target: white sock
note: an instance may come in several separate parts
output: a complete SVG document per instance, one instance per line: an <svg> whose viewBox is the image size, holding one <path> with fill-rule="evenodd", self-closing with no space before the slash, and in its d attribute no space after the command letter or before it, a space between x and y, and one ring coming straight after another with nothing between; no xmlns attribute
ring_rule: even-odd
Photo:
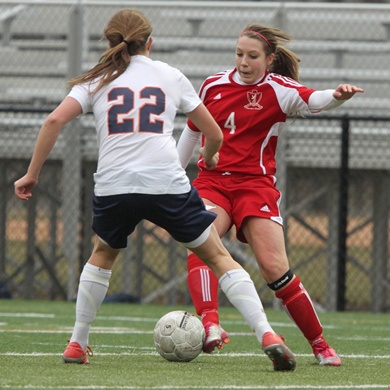
<svg viewBox="0 0 390 390"><path fill-rule="evenodd" d="M86 349L88 345L89 333L91 324L94 319L107 292L111 275L111 270L102 269L93 265L86 263L80 277L76 305L76 319L75 324L70 342L78 342L82 348Z"/></svg>
<svg viewBox="0 0 390 390"><path fill-rule="evenodd" d="M261 301L254 286L253 282L248 273L243 269L235 269L225 273L219 280L219 283L221 288L229 300L241 314L250 327L255 333L258 340L261 344L264 333L269 332L274 332L268 321Z"/></svg>

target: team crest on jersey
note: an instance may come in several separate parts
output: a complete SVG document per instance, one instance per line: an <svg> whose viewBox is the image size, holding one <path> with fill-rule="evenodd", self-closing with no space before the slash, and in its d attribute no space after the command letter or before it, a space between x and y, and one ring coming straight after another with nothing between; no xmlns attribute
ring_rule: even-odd
<svg viewBox="0 0 390 390"><path fill-rule="evenodd" d="M248 104L244 106L247 109L256 110L260 110L264 107L260 105L260 101L262 98L262 92L260 92L256 90L252 90L252 91L247 92Z"/></svg>

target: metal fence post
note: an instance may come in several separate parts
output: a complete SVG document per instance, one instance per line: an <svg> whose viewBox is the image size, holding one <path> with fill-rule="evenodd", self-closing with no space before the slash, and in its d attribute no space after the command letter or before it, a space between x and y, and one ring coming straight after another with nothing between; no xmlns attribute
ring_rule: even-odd
<svg viewBox="0 0 390 390"><path fill-rule="evenodd" d="M348 207L349 174L349 140L350 122L348 116L345 116L342 121L341 146L340 166L339 183L339 207L338 211L339 215L338 228L338 250L337 273L337 311L345 311L346 274L347 252L347 229Z"/></svg>
<svg viewBox="0 0 390 390"><path fill-rule="evenodd" d="M64 254L68 261L67 299L70 300L74 298L77 283L78 273L78 262L80 253L79 242L79 231L81 196L81 161L82 163L80 126L77 120L68 125L64 132L65 143L63 153L63 221L64 227L63 250ZM81 73L82 67L83 39L83 6L79 3L73 7L70 15L69 26L69 50L68 77L71 78Z"/></svg>

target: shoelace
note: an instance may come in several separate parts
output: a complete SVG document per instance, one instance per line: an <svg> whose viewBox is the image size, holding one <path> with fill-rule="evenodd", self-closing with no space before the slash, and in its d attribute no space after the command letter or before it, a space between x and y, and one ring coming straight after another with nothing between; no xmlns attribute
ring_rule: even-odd
<svg viewBox="0 0 390 390"><path fill-rule="evenodd" d="M87 348L85 352L86 352L86 355L87 353L89 357L92 357L93 356L93 352L91 347L89 346L87 346Z"/></svg>
<svg viewBox="0 0 390 390"><path fill-rule="evenodd" d="M91 357L93 356L93 352L91 346L88 345L85 351L83 351L87 354L89 354L87 355ZM68 345L70 342L70 340L68 340Z"/></svg>

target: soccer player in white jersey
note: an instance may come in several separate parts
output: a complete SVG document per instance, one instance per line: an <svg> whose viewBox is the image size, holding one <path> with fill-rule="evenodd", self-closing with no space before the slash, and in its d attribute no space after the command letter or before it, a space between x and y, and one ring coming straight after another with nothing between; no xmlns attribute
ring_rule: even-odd
<svg viewBox="0 0 390 390"><path fill-rule="evenodd" d="M124 8L111 17L104 31L109 47L96 66L86 73L70 81L71 90L66 98L46 119L39 133L31 161L26 174L15 182L15 194L24 201L31 197L31 189L37 184L40 171L54 145L61 130L67 123L81 114L92 111L95 117L99 151L98 165L94 178L95 182L93 206L93 229L97 235L93 251L81 274L76 305L76 318L71 339L63 354L63 362L84 364L89 363L88 355L92 353L88 344L90 327L106 294L113 265L121 248L126 247L128 237L143 218L167 230L173 237L199 256L213 271L218 278L222 289L234 306L238 309L254 332L264 351L272 361L275 371L295 370L295 357L280 337L276 335L268 322L260 299L249 275L239 264L234 261L224 247L212 222L217 215L208 211L181 166L175 141L172 136L175 116L178 110L182 110L205 136L205 142L201 150L206 169L214 169L218 160L218 152L223 138L221 130L204 105L188 80L181 72L162 62L152 60L149 56L152 43L152 27L148 19L138 10Z"/></svg>
<svg viewBox="0 0 390 390"><path fill-rule="evenodd" d="M240 33L236 46L236 69L221 72L207 78L200 89L200 97L224 132L224 141L219 153L219 161L215 170L207 170L202 155L198 162L198 176L193 182L208 209L218 214L214 223L220 236L224 236L235 224L238 239L250 245L257 260L262 275L283 306L309 342L320 365L339 366L342 360L326 342L322 334L322 327L309 296L299 279L290 269L286 253L283 232L283 221L279 211L280 193L276 187L276 169L275 156L278 138L289 114L328 110L338 106L358 92L364 92L361 88L347 84L341 84L334 90L315 91L300 84L298 76L299 58L280 44L290 40L290 36L280 30L251 23ZM194 253L189 253L188 270L188 282L195 309L202 319L207 335L204 351L209 353L230 341L228 335L219 324L218 307L218 281ZM200 135L197 125L189 120L177 144L183 168L187 166Z"/></svg>

